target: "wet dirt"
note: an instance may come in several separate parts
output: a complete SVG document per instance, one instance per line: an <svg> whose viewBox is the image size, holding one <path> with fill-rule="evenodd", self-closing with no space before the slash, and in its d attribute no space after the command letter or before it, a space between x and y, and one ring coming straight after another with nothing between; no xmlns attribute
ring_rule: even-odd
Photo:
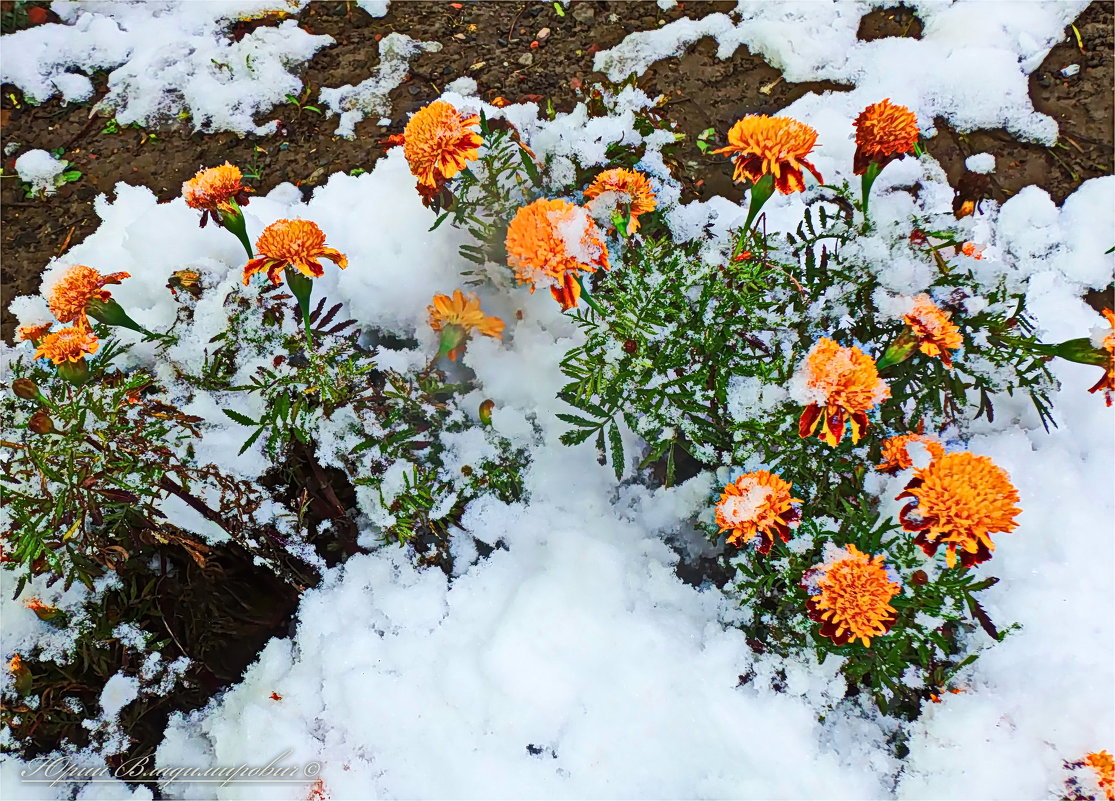
<svg viewBox="0 0 1115 801"><path fill-rule="evenodd" d="M25 198L20 180L6 177L0 186L2 334L10 338L14 322L5 308L10 297L35 291L44 265L95 230L98 223L91 201L121 181L149 186L161 200L170 200L198 169L228 160L259 176L251 182L260 193L288 180L308 191L336 171L368 170L383 153L382 138L400 131L409 113L438 95L446 83L463 74L476 79L482 97L551 101L559 111L573 107L582 82L592 79L593 53L614 45L630 32L653 29L682 16L700 17L734 7L730 2L686 3L664 12L651 2L585 2L573 3L560 17L551 3L493 2L395 2L385 18L372 18L351 2L313 2L298 15L300 25L314 33L330 34L337 42L312 59L303 80L311 89L307 105L313 105L320 87L359 83L375 71L378 38L394 31L444 44L443 51L417 57L407 80L392 93L392 124L381 128L374 119L358 123L353 141L333 136L338 121L290 103L272 111L284 123L285 132L265 137L192 133L185 125L155 130L125 128L113 134L109 119L89 116L91 106L106 89L101 75L98 94L88 103L63 106L54 101L31 107L16 89L4 84L0 142L19 146L3 161L7 177L15 157L29 148L60 148L83 176L48 198ZM998 167L988 193L1000 202L1032 182L1045 187L1058 203L1085 179L1113 172L1112 4L1094 1L1076 22L1079 41L1071 28L1030 79L1035 108L1056 118L1062 130L1061 142L1053 148L1018 142L1003 130L958 134L942 123L927 146L956 183L962 175L964 157L982 151L996 155ZM714 42L705 39L683 57L655 64L639 82L647 91L667 95L667 115L688 135L678 155L692 178L685 183L695 197L742 196L721 159L701 153L696 138L709 127L721 134L743 113L774 113L808 92L839 91L846 87L829 83L788 83L760 57L740 48L730 60L716 60ZM860 39L920 35L921 22L906 8L873 10L861 23ZM24 25L28 9L49 8L45 3L22 4ZM1081 71L1067 78L1060 71L1075 62ZM12 4L5 2L7 24L12 25ZM46 10L35 18L56 19Z"/></svg>

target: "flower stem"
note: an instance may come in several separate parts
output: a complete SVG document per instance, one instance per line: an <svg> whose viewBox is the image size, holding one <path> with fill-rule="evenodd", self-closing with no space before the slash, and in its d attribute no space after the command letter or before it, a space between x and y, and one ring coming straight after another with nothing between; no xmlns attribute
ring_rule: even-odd
<svg viewBox="0 0 1115 801"><path fill-rule="evenodd" d="M233 233L238 238L245 249L250 260L255 256L249 239L246 232L246 224L243 213L235 200L230 200L231 210L221 209L219 212L223 226Z"/></svg>
<svg viewBox="0 0 1115 801"><path fill-rule="evenodd" d="M772 195L774 191L774 177L770 174L766 174L753 184L751 190L751 198L747 217L744 228L746 230L750 230L753 223L759 212Z"/></svg>
<svg viewBox="0 0 1115 801"><path fill-rule="evenodd" d="M862 176L862 210L865 221L868 217L868 212L869 198L872 186L881 171L880 165L872 161L868 165Z"/></svg>
<svg viewBox="0 0 1115 801"><path fill-rule="evenodd" d="M575 275L574 277L581 289L581 297L591 309L603 317L604 313L603 309L592 299L590 294L587 291L581 276Z"/></svg>
<svg viewBox="0 0 1115 801"><path fill-rule="evenodd" d="M288 265L285 269L285 276L288 286L297 299L303 320L306 339L309 349L313 349L313 342L309 312L309 302L313 287L313 283L311 279Z"/></svg>

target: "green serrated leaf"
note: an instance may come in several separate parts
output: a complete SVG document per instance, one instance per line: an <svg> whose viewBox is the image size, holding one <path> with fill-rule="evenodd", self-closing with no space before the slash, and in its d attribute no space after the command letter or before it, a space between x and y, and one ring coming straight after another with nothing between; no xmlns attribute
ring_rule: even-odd
<svg viewBox="0 0 1115 801"><path fill-rule="evenodd" d="M608 438L611 449L611 457L617 481L621 480L626 466L622 437L618 426L614 423L610 426Z"/></svg>
<svg viewBox="0 0 1115 801"><path fill-rule="evenodd" d="M227 408L223 408L222 410L224 414L239 424L252 427L260 425L260 423L243 414Z"/></svg>

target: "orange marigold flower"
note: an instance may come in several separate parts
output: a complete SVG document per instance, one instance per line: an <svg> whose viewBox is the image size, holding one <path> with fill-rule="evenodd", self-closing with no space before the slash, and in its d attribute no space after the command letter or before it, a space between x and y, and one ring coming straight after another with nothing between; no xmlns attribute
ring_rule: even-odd
<svg viewBox="0 0 1115 801"><path fill-rule="evenodd" d="M777 189L784 194L803 191L805 187L802 168L808 169L819 182L823 182L821 175L806 158L816 143L818 133L812 127L793 119L750 114L736 122L728 133L729 145L712 152L732 154L735 163L733 180L741 181L745 178L755 184L765 175L772 175Z"/></svg>
<svg viewBox="0 0 1115 801"><path fill-rule="evenodd" d="M1109 751L1104 750L1097 752L1089 753L1085 758L1084 762L1095 772L1098 785L1108 801L1115 801L1115 760Z"/></svg>
<svg viewBox="0 0 1115 801"><path fill-rule="evenodd" d="M18 327L17 336L17 341L28 341L36 345L45 336L49 333L53 323L49 322L27 325Z"/></svg>
<svg viewBox="0 0 1115 801"><path fill-rule="evenodd" d="M982 254L985 248L982 246L978 246L973 242L967 241L962 244L960 249L962 254L966 256L972 257L978 260L982 260Z"/></svg>
<svg viewBox="0 0 1115 801"><path fill-rule="evenodd" d="M470 293L467 297L459 288L452 295L438 294L433 297L432 305L428 306L429 322L432 329L439 332L446 330L450 337L443 337L449 358L455 360L457 353L457 348L463 339L474 331L493 338L502 338L504 323L499 317L485 315L481 308L479 299L475 293Z"/></svg>
<svg viewBox="0 0 1115 801"><path fill-rule="evenodd" d="M870 163L876 163L881 167L893 160L913 152L919 136L919 132L916 115L905 106L891 104L889 98L867 107L855 120L856 144L853 167L855 175L863 174Z"/></svg>
<svg viewBox="0 0 1115 801"><path fill-rule="evenodd" d="M937 438L921 434L905 434L891 437L884 441L882 448L883 463L879 464L876 469L881 472L893 474L910 467L913 463L907 449L908 445L912 443L919 443L925 447L932 458L938 458L944 454L944 447Z"/></svg>
<svg viewBox="0 0 1115 801"><path fill-rule="evenodd" d="M919 350L927 356L940 358L945 368L952 369L952 364L950 351L959 348L963 343L963 338L958 328L950 320L949 315L938 308L926 293L914 297L912 309L904 316L904 320L910 327L917 338Z"/></svg>
<svg viewBox="0 0 1115 801"><path fill-rule="evenodd" d="M20 654L16 653L10 659L8 668L11 673L16 674L20 673L24 668Z"/></svg>
<svg viewBox="0 0 1115 801"><path fill-rule="evenodd" d="M849 544L846 549L839 549L822 564L807 572L803 578L805 588L814 593L806 603L810 618L821 624L820 634L840 646L859 639L864 646L870 646L871 638L886 634L897 620L897 612L890 602L901 590L901 586L891 578L884 565L884 556L880 554L872 558Z"/></svg>
<svg viewBox="0 0 1115 801"><path fill-rule="evenodd" d="M280 219L265 228L256 242L258 256L248 261L244 268L243 282L246 286L254 273L266 271L268 277L275 286L283 282L279 273L289 265L310 278L321 277L325 272L319 259L328 258L343 269L347 267L347 258L337 250L325 245L325 235L318 225L312 221Z"/></svg>
<svg viewBox="0 0 1115 801"><path fill-rule="evenodd" d="M50 310L61 323L78 322L82 325L88 326L86 311L92 301L108 301L111 297L111 293L103 288L108 284L120 284L122 279L130 277L128 272L119 272L103 275L93 268L83 265L73 265L48 289L47 298Z"/></svg>
<svg viewBox="0 0 1115 801"><path fill-rule="evenodd" d="M950 568L955 567L958 547L962 566L967 568L990 559L995 546L989 535L995 532L1011 532L1018 526L1014 519L1021 511L1016 505L1020 497L1005 471L993 463L990 458L966 452L945 454L933 460L927 467L915 470L914 477L897 498L909 497L914 499L899 513L901 522L906 531L917 532L916 542L928 556L934 556L941 544L946 546L946 563Z"/></svg>
<svg viewBox="0 0 1115 801"><path fill-rule="evenodd" d="M613 168L600 173L585 191L585 198L594 199L605 193L616 193L618 202L629 207L630 221L627 231L633 234L639 227L638 215L654 211L657 205L655 195L646 176L637 171L620 168Z"/></svg>
<svg viewBox="0 0 1115 801"><path fill-rule="evenodd" d="M45 336L39 345L34 355L35 358L48 358L56 365L68 362L79 362L84 360L85 356L95 353L99 347L99 341L89 328L79 325L65 328Z"/></svg>
<svg viewBox="0 0 1115 801"><path fill-rule="evenodd" d="M1115 312L1109 308L1105 308L1102 313L1107 320L1109 326L1106 330L1101 328L1094 332L1092 338L1092 344L1107 351L1108 356L1103 375L1097 383L1088 390L1092 393L1102 390L1105 396L1106 405L1110 407L1115 399Z"/></svg>
<svg viewBox="0 0 1115 801"><path fill-rule="evenodd" d="M182 196L189 207L203 211L201 222L203 228L211 215L215 222L220 222L219 212L233 210L234 204L242 206L249 202L248 194L252 189L242 184L242 174L240 169L226 161L225 165L201 170L191 179L183 183Z"/></svg>
<svg viewBox="0 0 1115 801"><path fill-rule="evenodd" d="M792 384L796 398L807 404L799 421L799 437L806 438L814 434L831 446L837 445L843 437L846 419L850 424L852 440L857 443L869 424L865 413L890 395L889 387L879 376L875 362L856 347L842 347L829 338L821 338L808 353Z"/></svg>
<svg viewBox="0 0 1115 801"><path fill-rule="evenodd" d="M761 554L768 554L777 536L787 543L790 538L790 528L800 520L800 512L791 504L800 503L800 499L791 497L791 484L776 475L766 471L756 471L739 476L733 483L726 485L716 508L716 521L721 533L729 530L728 542L738 547L760 535L758 550Z"/></svg>
<svg viewBox="0 0 1115 801"><path fill-rule="evenodd" d="M479 116L463 117L451 104L439 100L431 103L414 114L404 129L403 138L404 154L412 172L418 179L419 183L434 187L451 178L466 167L468 162L478 157L478 149L484 143L476 128L479 124Z"/></svg>
<svg viewBox="0 0 1115 801"><path fill-rule="evenodd" d="M520 283L529 284L532 293L538 281L549 281L552 294L565 310L577 306L581 289L574 276L579 272L593 273L597 267L609 268L608 255L599 230L584 209L562 199L540 199L519 209L508 228L505 242L509 265L515 269L516 277Z"/></svg>

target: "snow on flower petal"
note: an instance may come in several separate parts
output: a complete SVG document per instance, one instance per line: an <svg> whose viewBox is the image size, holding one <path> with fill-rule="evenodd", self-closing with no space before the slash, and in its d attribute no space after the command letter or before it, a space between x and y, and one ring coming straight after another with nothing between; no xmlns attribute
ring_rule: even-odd
<svg viewBox="0 0 1115 801"><path fill-rule="evenodd" d="M634 233L639 227L638 215L655 211L657 204L655 195L646 176L637 171L614 167L599 174L585 191L585 197L591 200L610 194L614 195L618 204L629 208L630 222L627 228L629 233Z"/></svg>
<svg viewBox="0 0 1115 801"><path fill-rule="evenodd" d="M949 315L937 307L928 295L922 294L914 297L912 309L904 315L904 320L917 338L919 350L927 356L940 358L945 368L952 369L952 364L950 350L955 350L963 345L963 338L956 325L951 322Z"/></svg>
<svg viewBox="0 0 1115 801"><path fill-rule="evenodd" d="M908 446L915 443L922 445L929 453L932 458L939 458L944 452L944 447L936 437L916 433L893 436L883 442L882 451L883 462L875 468L881 472L893 474L913 466L913 461L908 451Z"/></svg>
<svg viewBox="0 0 1115 801"><path fill-rule="evenodd" d="M806 406L799 421L799 436L805 438L815 434L832 447L842 440L846 422L850 425L853 442L858 442L868 424L866 412L891 395L889 387L879 376L874 360L855 347L842 347L829 338L821 338L810 350L791 382L791 395Z"/></svg>
<svg viewBox="0 0 1115 801"><path fill-rule="evenodd" d="M517 280L523 284L529 284L533 293L536 282L545 281L550 284L551 292L564 310L577 306L580 289L575 277L578 272L592 273L599 267L609 269L608 255L599 230L584 209L562 199L539 199L519 209L508 228L505 242L509 265L514 268Z"/></svg>
<svg viewBox="0 0 1115 801"><path fill-rule="evenodd" d="M739 476L734 482L725 486L719 502L716 507L716 522L722 532L729 531L728 542L738 547L760 535L759 553L768 554L777 536L787 543L790 538L790 530L800 518L800 512L792 506L801 500L791 497L791 484L778 476L767 471L760 470Z"/></svg>

